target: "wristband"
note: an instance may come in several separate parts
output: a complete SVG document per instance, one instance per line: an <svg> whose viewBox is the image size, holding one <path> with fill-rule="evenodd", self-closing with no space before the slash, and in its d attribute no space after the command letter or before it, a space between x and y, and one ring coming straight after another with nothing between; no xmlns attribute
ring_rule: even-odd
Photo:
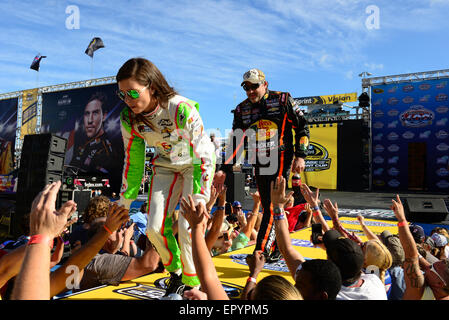
<svg viewBox="0 0 449 320"><path fill-rule="evenodd" d="M105 225L103 225L104 229L110 234L112 234L111 230Z"/></svg>
<svg viewBox="0 0 449 320"><path fill-rule="evenodd" d="M313 211L312 215L314 216L312 217L316 217L319 216L320 212L318 211Z"/></svg>
<svg viewBox="0 0 449 320"><path fill-rule="evenodd" d="M406 222L405 220L400 222L396 225L399 227L407 226L408 225L407 220Z"/></svg>
<svg viewBox="0 0 449 320"><path fill-rule="evenodd" d="M319 210L319 206L316 206L311 209L314 211L318 211Z"/></svg>
<svg viewBox="0 0 449 320"><path fill-rule="evenodd" d="M40 234L38 234L30 237L28 244L28 245L37 244L48 242L48 244L51 250L53 247L53 239L49 240L48 241L48 236Z"/></svg>
<svg viewBox="0 0 449 320"><path fill-rule="evenodd" d="M217 206L217 209L215 210L225 210L225 206Z"/></svg>
<svg viewBox="0 0 449 320"><path fill-rule="evenodd" d="M285 216L283 215L275 215L273 216L274 220L281 220L285 218Z"/></svg>
<svg viewBox="0 0 449 320"><path fill-rule="evenodd" d="M284 213L284 209L280 207L274 207L273 210L273 212L275 216L278 215L282 215Z"/></svg>
<svg viewBox="0 0 449 320"><path fill-rule="evenodd" d="M256 284L257 282L256 278L252 277L248 277L247 282L252 282Z"/></svg>

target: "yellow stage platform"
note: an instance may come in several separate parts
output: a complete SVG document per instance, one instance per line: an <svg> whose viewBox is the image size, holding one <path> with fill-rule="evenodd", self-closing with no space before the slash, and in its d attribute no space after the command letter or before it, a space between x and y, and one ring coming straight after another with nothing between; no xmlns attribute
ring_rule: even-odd
<svg viewBox="0 0 449 320"><path fill-rule="evenodd" d="M158 299L164 295L165 291L165 280L169 278L169 273L155 273L135 279L131 281L124 282L117 286L103 286L65 296L61 299L74 300L123 300L132 299L136 300L149 299ZM251 254L254 250L254 246L248 246L248 247L217 256L213 258L217 273L225 289L231 298L238 298L247 280L249 271L245 261L246 254ZM326 259L326 252L322 249L318 248L314 248L310 240L311 232L311 228L306 228L291 234L292 242L296 249L307 259L313 259L317 258ZM260 273L259 278L260 279L268 275L284 275L290 282L294 282L283 260L275 263L265 264L264 270ZM369 229L376 234L380 234L383 230L389 230L392 234L397 234L397 226L395 221L377 220L365 218L365 222ZM340 219L344 227L350 232L354 231L358 235L364 240L366 239L356 218L342 217ZM331 227L331 221L327 221Z"/></svg>

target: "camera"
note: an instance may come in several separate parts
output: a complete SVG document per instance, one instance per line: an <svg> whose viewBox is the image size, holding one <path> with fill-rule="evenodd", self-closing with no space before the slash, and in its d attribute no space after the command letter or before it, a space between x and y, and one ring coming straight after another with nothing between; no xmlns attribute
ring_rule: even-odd
<svg viewBox="0 0 449 320"><path fill-rule="evenodd" d="M133 223L133 219L129 219L128 221L121 226L121 229L126 229L130 227Z"/></svg>

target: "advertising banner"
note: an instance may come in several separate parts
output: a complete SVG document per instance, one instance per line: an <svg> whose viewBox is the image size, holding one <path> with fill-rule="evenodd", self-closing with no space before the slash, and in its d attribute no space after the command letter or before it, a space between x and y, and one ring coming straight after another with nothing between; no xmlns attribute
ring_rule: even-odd
<svg viewBox="0 0 449 320"><path fill-rule="evenodd" d="M300 105L321 105L332 104L336 102L344 103L357 101L357 94L358 93L354 92L353 93L349 93L330 95L315 96L295 98L295 101Z"/></svg>
<svg viewBox="0 0 449 320"><path fill-rule="evenodd" d="M111 192L120 192L124 153L122 137L120 129L120 113L124 106L122 101L116 96L117 84L104 85L46 93L42 97L42 133L49 132L65 138L68 140L65 164L75 167L80 169L79 174L108 178L111 186Z"/></svg>
<svg viewBox="0 0 449 320"><path fill-rule="evenodd" d="M448 127L449 111L449 93L448 78L430 80L414 81L373 86L371 90L372 118L372 181L374 189L406 190L415 189L417 180L422 179L423 183L422 189L430 191L449 192L449 169L448 165L449 153L449 131Z"/></svg>
<svg viewBox="0 0 449 320"><path fill-rule="evenodd" d="M17 122L17 114L18 100L19 99L15 98L10 99L0 100L0 175L8 175L14 168L14 155L16 134ZM2 179L3 182L5 179Z"/></svg>
<svg viewBox="0 0 449 320"><path fill-rule="evenodd" d="M306 170L300 174L302 181L308 185L316 188L332 190L337 190L337 135L337 123L325 124L309 125L310 135L310 140L309 144L308 155L305 160Z"/></svg>
<svg viewBox="0 0 449 320"><path fill-rule="evenodd" d="M37 117L36 119L37 111L38 89L32 89L30 90L24 90L22 100L22 117L21 132L20 139L23 141L25 135L32 134L36 134L36 129Z"/></svg>

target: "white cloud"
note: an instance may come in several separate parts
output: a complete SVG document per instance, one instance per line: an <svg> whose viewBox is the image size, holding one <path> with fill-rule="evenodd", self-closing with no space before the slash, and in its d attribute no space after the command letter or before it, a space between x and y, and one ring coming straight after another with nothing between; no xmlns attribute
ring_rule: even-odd
<svg viewBox="0 0 449 320"><path fill-rule="evenodd" d="M354 76L354 74L353 70L350 70L346 72L345 75L345 79L347 79L352 80Z"/></svg>
<svg viewBox="0 0 449 320"><path fill-rule="evenodd" d="M382 63L378 64L374 63L370 62L372 63L366 63L365 61L364 65L368 70L368 72L370 72L378 70L382 70L384 69L384 65Z"/></svg>

